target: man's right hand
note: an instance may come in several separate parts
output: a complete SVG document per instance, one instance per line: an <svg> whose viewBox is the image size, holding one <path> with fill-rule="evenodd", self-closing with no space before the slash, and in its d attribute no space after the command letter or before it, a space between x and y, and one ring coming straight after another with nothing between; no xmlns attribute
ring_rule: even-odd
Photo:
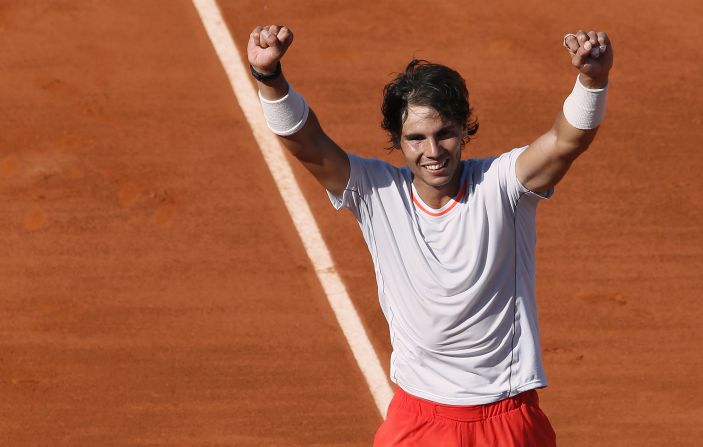
<svg viewBox="0 0 703 447"><path fill-rule="evenodd" d="M283 56L293 41L293 34L286 26L272 25L266 26L258 26L251 32L247 50L249 63L253 66L255 70L261 73L270 73L274 72L277 64Z"/></svg>

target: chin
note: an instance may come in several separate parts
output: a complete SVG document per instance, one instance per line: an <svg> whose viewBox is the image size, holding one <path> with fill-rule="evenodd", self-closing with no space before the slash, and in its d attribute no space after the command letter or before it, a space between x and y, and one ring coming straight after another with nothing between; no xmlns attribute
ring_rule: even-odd
<svg viewBox="0 0 703 447"><path fill-rule="evenodd" d="M457 173L459 166L455 166L451 172L443 174L435 175L424 170L425 169L420 168L421 172L419 173L424 183L433 187L440 188L446 186L451 183L453 179L457 176Z"/></svg>

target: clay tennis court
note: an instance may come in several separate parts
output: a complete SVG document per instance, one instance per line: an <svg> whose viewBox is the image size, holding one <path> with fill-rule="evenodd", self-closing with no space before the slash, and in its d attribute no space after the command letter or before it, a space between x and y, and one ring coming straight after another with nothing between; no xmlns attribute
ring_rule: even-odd
<svg viewBox="0 0 703 447"><path fill-rule="evenodd" d="M194 6L188 0L1 2L0 239L4 254L0 268L0 446L369 446L382 418L332 310L248 124ZM551 385L539 394L563 446L695 446L703 436L701 291L703 287L701 79L703 5L695 1L619 0L599 8L545 1L443 2L217 1L242 55L251 29L258 24L284 23L297 35L283 63L286 74L315 110L328 134L347 150L401 164L401 156L385 152L386 138L379 127L381 88L414 56L450 65L466 77L481 128L464 156L484 157L526 144L549 128L576 76L560 43L564 33L583 27L607 30L616 50L606 119L594 144L557 188L554 198L540 206L538 221L538 298L545 369ZM293 162L293 170L386 374L390 353L387 326L378 306L371 259L351 213L336 213L314 179Z"/></svg>

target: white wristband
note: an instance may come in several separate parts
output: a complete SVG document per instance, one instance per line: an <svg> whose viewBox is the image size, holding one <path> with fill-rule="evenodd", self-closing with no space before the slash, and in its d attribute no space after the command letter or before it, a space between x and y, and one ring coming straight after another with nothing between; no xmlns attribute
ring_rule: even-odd
<svg viewBox="0 0 703 447"><path fill-rule="evenodd" d="M288 136L293 134L300 130L306 122L309 112L309 108L303 97L288 84L288 93L284 97L274 100L268 100L263 98L260 91L259 96L265 118L271 131L280 136Z"/></svg>
<svg viewBox="0 0 703 447"><path fill-rule="evenodd" d="M593 129L599 126L603 119L605 114L605 108L608 86L598 89L591 89L582 85L577 75L576 83L572 92L565 100L563 108L564 115L567 120L573 127L583 130Z"/></svg>

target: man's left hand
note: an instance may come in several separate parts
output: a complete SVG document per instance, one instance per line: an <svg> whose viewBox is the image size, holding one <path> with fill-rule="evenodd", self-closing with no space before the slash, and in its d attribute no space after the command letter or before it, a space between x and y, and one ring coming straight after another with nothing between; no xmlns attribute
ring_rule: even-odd
<svg viewBox="0 0 703 447"><path fill-rule="evenodd" d="M610 40L605 32L589 31L587 32L579 30L576 34L567 34L564 40L564 45L569 51L571 55L571 61L574 66L579 69L581 74L580 78L583 85L592 88L599 88L603 87L607 84L608 74L613 65L613 50Z"/></svg>

